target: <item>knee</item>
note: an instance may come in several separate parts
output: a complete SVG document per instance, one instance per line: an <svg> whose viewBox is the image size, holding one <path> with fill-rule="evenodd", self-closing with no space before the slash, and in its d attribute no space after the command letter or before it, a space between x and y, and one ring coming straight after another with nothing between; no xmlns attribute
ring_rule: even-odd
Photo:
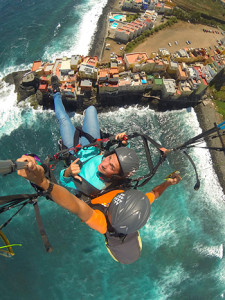
<svg viewBox="0 0 225 300"><path fill-rule="evenodd" d="M86 109L85 113L93 113L97 114L97 111L95 107L94 106L90 106Z"/></svg>

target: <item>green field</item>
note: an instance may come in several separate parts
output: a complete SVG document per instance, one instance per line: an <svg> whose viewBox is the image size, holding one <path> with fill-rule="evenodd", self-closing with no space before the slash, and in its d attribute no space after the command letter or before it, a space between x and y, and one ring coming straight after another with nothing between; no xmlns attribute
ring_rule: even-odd
<svg viewBox="0 0 225 300"><path fill-rule="evenodd" d="M225 102L217 100L214 102L216 103L217 111L223 116L223 120L225 120Z"/></svg>
<svg viewBox="0 0 225 300"><path fill-rule="evenodd" d="M225 21L225 5L224 7L220 0L214 0L216 1L210 0L173 0L174 3L179 7L185 10L190 11L198 12L203 13L221 20Z"/></svg>

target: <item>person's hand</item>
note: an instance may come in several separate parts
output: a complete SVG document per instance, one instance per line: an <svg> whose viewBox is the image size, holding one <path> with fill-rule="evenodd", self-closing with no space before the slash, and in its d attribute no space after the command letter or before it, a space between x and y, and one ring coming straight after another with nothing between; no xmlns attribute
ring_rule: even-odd
<svg viewBox="0 0 225 300"><path fill-rule="evenodd" d="M34 158L34 157L23 155L22 157L17 160L17 161L24 162L28 162L27 167L26 169L22 169L17 171L17 174L22 177L30 181L39 186L46 180L44 173L44 170L42 166L38 165L37 164Z"/></svg>
<svg viewBox="0 0 225 300"><path fill-rule="evenodd" d="M180 173L173 172L175 173L171 174L171 177L167 178L167 182L171 185L174 185L179 183L182 179L180 175L178 174Z"/></svg>
<svg viewBox="0 0 225 300"><path fill-rule="evenodd" d="M78 164L77 163L79 160L79 158L78 158L73 162L71 164L66 170L64 174L65 177L68 177L73 176L74 178L80 180L78 181L82 181L82 178L79 176L78 175L80 172L80 168Z"/></svg>
<svg viewBox="0 0 225 300"><path fill-rule="evenodd" d="M126 146L128 144L127 137L126 133L124 131L123 133L119 133L116 135L115 136L115 140L119 140L123 142L121 143Z"/></svg>

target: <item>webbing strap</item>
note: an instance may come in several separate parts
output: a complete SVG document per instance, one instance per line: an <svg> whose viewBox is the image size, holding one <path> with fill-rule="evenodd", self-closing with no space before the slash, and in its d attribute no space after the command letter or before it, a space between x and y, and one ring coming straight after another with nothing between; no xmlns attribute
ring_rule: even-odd
<svg viewBox="0 0 225 300"><path fill-rule="evenodd" d="M128 135L128 139L131 139L135 137L141 137L143 141L144 147L150 173L146 174L147 175L142 176L137 179L132 180L133 182L136 181L134 188L141 187L148 183L150 179L154 176L160 166L164 161L166 158L166 153L164 152L165 148L164 148L158 143L150 137L143 133L134 132L132 135ZM149 146L148 145L148 141L160 151L160 157L158 163L154 166L150 152ZM144 180L141 184L140 181L144 179Z"/></svg>
<svg viewBox="0 0 225 300"><path fill-rule="evenodd" d="M46 233L44 227L41 217L39 208L37 203L37 199L36 198L36 202L33 204L35 213L36 220L39 231L44 245L47 252L49 253L53 251L53 249L49 241Z"/></svg>
<svg viewBox="0 0 225 300"><path fill-rule="evenodd" d="M153 164L152 158L151 157L148 145L146 139L142 136L141 135L143 142L145 151L148 164L150 171L152 172L154 167Z"/></svg>
<svg viewBox="0 0 225 300"><path fill-rule="evenodd" d="M83 130L81 127L76 127L76 129L74 135L74 145L72 146L76 147L79 143L79 138L83 136L84 137L91 143L92 143L96 140L91 135L84 131Z"/></svg>
<svg viewBox="0 0 225 300"><path fill-rule="evenodd" d="M132 135L128 135L128 139L132 139L132 138L140 136L143 137L151 143L159 150L161 150L162 146L150 137L147 135L143 133L134 132Z"/></svg>
<svg viewBox="0 0 225 300"><path fill-rule="evenodd" d="M156 173L158 169L162 164L165 161L166 157L160 157L160 158L158 162L151 172L148 174L142 177L141 177L138 179L139 181L145 179L141 184L137 184L139 183L137 182L134 188L141 187L148 183L150 180Z"/></svg>

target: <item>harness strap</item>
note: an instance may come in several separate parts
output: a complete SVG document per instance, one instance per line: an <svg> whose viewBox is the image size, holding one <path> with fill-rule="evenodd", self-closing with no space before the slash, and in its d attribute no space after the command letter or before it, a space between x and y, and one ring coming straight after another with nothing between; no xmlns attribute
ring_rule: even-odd
<svg viewBox="0 0 225 300"><path fill-rule="evenodd" d="M89 143L93 143L95 140L91 135L84 131L83 131L82 127L76 127L76 129L74 135L74 142L73 144L75 148L79 143L79 139L80 137L84 137L88 139Z"/></svg>
<svg viewBox="0 0 225 300"><path fill-rule="evenodd" d="M148 164L150 171L152 172L154 167L153 164L153 163L150 153L148 145L145 137L143 136L141 136L143 141L145 151Z"/></svg>
<svg viewBox="0 0 225 300"><path fill-rule="evenodd" d="M39 208L37 202L37 198L33 205L35 213L36 220L39 231L43 242L46 250L49 253L53 251L53 249L49 241L46 233L44 227L41 217Z"/></svg>

